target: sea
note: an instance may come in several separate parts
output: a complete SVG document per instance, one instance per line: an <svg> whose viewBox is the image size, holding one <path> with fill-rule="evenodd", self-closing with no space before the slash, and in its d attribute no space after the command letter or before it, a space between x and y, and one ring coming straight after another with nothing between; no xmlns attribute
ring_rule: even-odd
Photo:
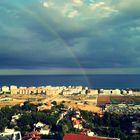
<svg viewBox="0 0 140 140"><path fill-rule="evenodd" d="M80 86L92 88L97 89L101 88L108 89L116 89L114 88L124 89L128 88L133 89L140 89L140 75L123 75L125 74L117 75L105 75L101 74L103 75L1 75L0 78L0 86L8 86L13 85L30 87L28 86L49 86L47 85L56 86Z"/></svg>

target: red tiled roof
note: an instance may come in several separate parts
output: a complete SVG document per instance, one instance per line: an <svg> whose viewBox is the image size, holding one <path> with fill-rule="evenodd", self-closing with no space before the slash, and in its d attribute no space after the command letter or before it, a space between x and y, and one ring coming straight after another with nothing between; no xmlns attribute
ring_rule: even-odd
<svg viewBox="0 0 140 140"><path fill-rule="evenodd" d="M110 138L106 137L94 136L91 137L83 135L78 134L74 134L70 133L69 134L65 134L63 138L63 140L120 140L117 138Z"/></svg>

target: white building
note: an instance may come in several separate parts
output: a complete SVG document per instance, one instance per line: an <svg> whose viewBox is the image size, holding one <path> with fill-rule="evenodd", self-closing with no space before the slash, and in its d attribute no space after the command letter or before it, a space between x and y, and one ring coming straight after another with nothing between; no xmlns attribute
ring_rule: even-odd
<svg viewBox="0 0 140 140"><path fill-rule="evenodd" d="M87 94L86 93L86 90L82 90L81 93L83 95Z"/></svg>
<svg viewBox="0 0 140 140"><path fill-rule="evenodd" d="M17 94L18 93L18 89L17 86L11 85L13 86L10 86L11 95L12 94Z"/></svg>
<svg viewBox="0 0 140 140"><path fill-rule="evenodd" d="M34 123L35 129L40 129L39 133L40 131L40 134L44 135L48 135L50 132L50 126L42 123L43 122L37 122L39 123L35 124Z"/></svg>
<svg viewBox="0 0 140 140"><path fill-rule="evenodd" d="M98 95L98 90L93 89L89 89L87 93L87 95L94 95L92 96L97 95Z"/></svg>
<svg viewBox="0 0 140 140"><path fill-rule="evenodd" d="M11 122L15 123L21 116L21 114L16 114L18 115L13 115L11 121Z"/></svg>
<svg viewBox="0 0 140 140"><path fill-rule="evenodd" d="M100 92L100 94L105 95L121 95L121 93L120 89L101 89Z"/></svg>
<svg viewBox="0 0 140 140"><path fill-rule="evenodd" d="M16 131L13 129L4 129L6 130L2 133L0 133L0 139L11 140L22 140L21 132L20 131Z"/></svg>
<svg viewBox="0 0 140 140"><path fill-rule="evenodd" d="M95 134L95 133L91 131L87 131L87 135L90 136L94 136Z"/></svg>
<svg viewBox="0 0 140 140"><path fill-rule="evenodd" d="M10 90L8 86L2 86L2 91L3 93L10 92Z"/></svg>

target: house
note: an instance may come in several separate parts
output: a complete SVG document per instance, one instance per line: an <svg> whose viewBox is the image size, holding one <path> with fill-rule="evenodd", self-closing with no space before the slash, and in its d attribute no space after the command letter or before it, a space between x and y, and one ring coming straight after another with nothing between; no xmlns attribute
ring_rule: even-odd
<svg viewBox="0 0 140 140"><path fill-rule="evenodd" d="M42 105L37 107L37 111L50 110L52 106L50 102L46 102Z"/></svg>
<svg viewBox="0 0 140 140"><path fill-rule="evenodd" d="M36 131L31 131L33 132L26 132L23 138L23 140L26 140L33 139L37 140L41 138L39 135L40 135L40 132Z"/></svg>
<svg viewBox="0 0 140 140"><path fill-rule="evenodd" d="M68 133L64 135L63 140L121 140L117 138L104 137L96 136L92 136L92 137L78 134Z"/></svg>
<svg viewBox="0 0 140 140"><path fill-rule="evenodd" d="M16 114L18 115L13 115L11 121L11 122L16 123L16 122L21 116L21 114Z"/></svg>
<svg viewBox="0 0 140 140"><path fill-rule="evenodd" d="M41 123L43 122L39 122L35 124L34 123L35 128L40 128L44 127L45 124Z"/></svg>
<svg viewBox="0 0 140 140"><path fill-rule="evenodd" d="M75 117L77 116L72 116L71 119L73 126L73 128L82 129L83 128L82 123L82 119L80 118Z"/></svg>
<svg viewBox="0 0 140 140"><path fill-rule="evenodd" d="M40 131L38 132L42 135L48 135L50 132L50 126L42 123L43 122L39 122L36 124L34 124L35 128L35 130Z"/></svg>
<svg viewBox="0 0 140 140"><path fill-rule="evenodd" d="M75 120L77 121L73 122L73 127L77 129L82 129L83 127L80 120Z"/></svg>
<svg viewBox="0 0 140 140"><path fill-rule="evenodd" d="M139 134L140 132L140 122L138 121L133 121L132 124L132 128L131 133L134 134Z"/></svg>
<svg viewBox="0 0 140 140"><path fill-rule="evenodd" d="M49 125L45 125L45 126L41 128L40 133L42 135L49 135L50 131L50 126Z"/></svg>
<svg viewBox="0 0 140 140"><path fill-rule="evenodd" d="M41 135L49 135L50 131L50 126L42 123L43 122L39 122L35 124L34 125L34 130L30 132L26 132L24 135L23 139L27 140L30 139L34 139L38 140L39 139L40 140L41 139Z"/></svg>
<svg viewBox="0 0 140 140"><path fill-rule="evenodd" d="M78 134L90 136L94 136L95 134L95 133L91 131L91 130L86 128L82 128L81 132Z"/></svg>
<svg viewBox="0 0 140 140"><path fill-rule="evenodd" d="M7 129L7 127L3 133L0 133L0 140L22 140L21 133L20 131L16 131L13 129Z"/></svg>

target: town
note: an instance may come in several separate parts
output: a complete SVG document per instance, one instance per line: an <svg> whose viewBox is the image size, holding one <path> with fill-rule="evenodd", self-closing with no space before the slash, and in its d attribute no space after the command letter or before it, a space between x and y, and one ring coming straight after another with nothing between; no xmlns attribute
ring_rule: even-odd
<svg viewBox="0 0 140 140"><path fill-rule="evenodd" d="M30 87L19 87L12 85L10 86L4 86L0 87L0 140L8 139L13 140L29 139L66 140L75 140L79 139L88 140L128 140L138 140L140 137L140 94L139 90L131 89L89 89L88 87L76 86L52 86Z"/></svg>

